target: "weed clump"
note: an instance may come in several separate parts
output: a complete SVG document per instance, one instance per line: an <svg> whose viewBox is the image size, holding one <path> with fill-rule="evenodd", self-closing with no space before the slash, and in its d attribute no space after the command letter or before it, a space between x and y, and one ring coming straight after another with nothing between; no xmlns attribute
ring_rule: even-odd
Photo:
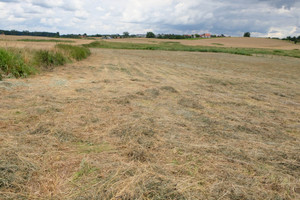
<svg viewBox="0 0 300 200"><path fill-rule="evenodd" d="M63 44L57 44L56 47L60 50L61 50L69 57L78 61L86 58L91 54L90 50L88 48L76 46Z"/></svg>
<svg viewBox="0 0 300 200"><path fill-rule="evenodd" d="M31 74L34 74L36 70L31 66L25 63L24 59L22 57L20 52L16 52L12 50L8 50L0 48L0 80L2 80L4 74L9 75L11 75L18 78L21 77L25 77Z"/></svg>
<svg viewBox="0 0 300 200"><path fill-rule="evenodd" d="M35 60L37 64L42 66L46 68L48 68L52 66L56 66L65 64L67 60L63 55L61 52L53 52L46 50L40 50L35 53Z"/></svg>
<svg viewBox="0 0 300 200"><path fill-rule="evenodd" d="M67 61L76 60L78 61L87 58L90 54L90 53L89 49L82 47L69 45L63 44L60 44L56 45L57 50L56 51L42 50L36 52L35 55L36 64L47 68L50 66L55 66L64 65Z"/></svg>
<svg viewBox="0 0 300 200"><path fill-rule="evenodd" d="M54 50L41 50L35 51L37 50L30 51L29 59L25 56L27 52L22 50L14 49L6 49L0 48L0 82L3 78L3 76L7 76L19 78L20 77L26 77L37 72L37 69L41 67L45 69L53 68L55 66L63 65L74 60L78 61L87 58L91 54L89 49L84 47L68 45L66 44L58 44Z"/></svg>

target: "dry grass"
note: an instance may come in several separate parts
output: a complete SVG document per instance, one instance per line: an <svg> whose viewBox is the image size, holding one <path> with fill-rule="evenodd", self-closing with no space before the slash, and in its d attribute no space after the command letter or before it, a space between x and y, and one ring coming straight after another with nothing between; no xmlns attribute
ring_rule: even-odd
<svg viewBox="0 0 300 200"><path fill-rule="evenodd" d="M39 49L45 50L49 50L54 48L57 43L55 40L62 41L61 43L65 42L67 44L73 43L71 44L76 45L88 44L92 41L91 40L85 39L76 39L56 38L43 37L27 36L16 36L0 35L0 47L6 47L21 48L36 49L41 50ZM32 41L28 41L30 40L36 40L40 42ZM27 41L19 41L21 40L29 40ZM44 42L42 40L48 40ZM50 41L52 40L53 42Z"/></svg>
<svg viewBox="0 0 300 200"><path fill-rule="evenodd" d="M300 159L299 155L300 137L300 76L299 59L273 56L255 57L209 53L94 49L87 60L57 68L41 75L22 80L10 79L0 83L0 199L173 199L300 199Z"/></svg>

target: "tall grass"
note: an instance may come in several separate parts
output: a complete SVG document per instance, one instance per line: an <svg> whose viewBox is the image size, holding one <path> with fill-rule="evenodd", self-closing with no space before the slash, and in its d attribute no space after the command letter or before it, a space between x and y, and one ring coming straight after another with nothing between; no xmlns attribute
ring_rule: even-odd
<svg viewBox="0 0 300 200"><path fill-rule="evenodd" d="M28 75L36 73L40 70L52 68L52 67L66 64L67 62L78 61L87 58L91 54L89 49L85 47L79 46L75 46L64 44L57 44L55 49L49 50L32 50L6 49L0 48L0 80L2 80L3 76L12 76L17 78L22 77L27 77ZM28 59L27 54L30 54Z"/></svg>
<svg viewBox="0 0 300 200"><path fill-rule="evenodd" d="M86 58L91 54L90 50L87 48L82 47L78 46L74 46L65 44L57 44L56 47L60 50L66 53L68 57L69 57L78 61Z"/></svg>
<svg viewBox="0 0 300 200"><path fill-rule="evenodd" d="M1 48L0 49L0 80L2 80L2 74L11 75L18 78L19 77L25 77L31 74L33 74L37 71L34 67L27 64L25 62L20 51L16 51L12 49L8 49L8 50Z"/></svg>
<svg viewBox="0 0 300 200"><path fill-rule="evenodd" d="M164 42L157 44L150 44L130 43L112 42L100 41L96 41L91 43L83 46L94 48L99 48L122 49L128 49L151 50L155 50L178 51L202 52L228 53L231 54L245 55L250 56L259 54L268 55L273 55L286 56L300 58L300 50L278 50L266 49L244 48L239 48L221 47L199 46L191 46L183 45L178 42Z"/></svg>
<svg viewBox="0 0 300 200"><path fill-rule="evenodd" d="M55 46L55 50L50 51L48 50L41 50L36 52L34 57L36 65L48 68L54 66L63 65L68 62L72 62L74 60L78 61L87 58L90 54L90 50L87 48L79 46L76 46L64 44L58 44Z"/></svg>
<svg viewBox="0 0 300 200"><path fill-rule="evenodd" d="M56 52L45 50L41 50L36 52L34 57L36 65L45 67L46 68L53 66L64 65L67 61L66 57L60 52Z"/></svg>

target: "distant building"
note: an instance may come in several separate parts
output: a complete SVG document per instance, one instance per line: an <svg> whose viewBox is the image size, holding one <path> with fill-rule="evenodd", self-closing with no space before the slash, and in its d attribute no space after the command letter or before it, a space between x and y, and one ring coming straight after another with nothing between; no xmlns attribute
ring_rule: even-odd
<svg viewBox="0 0 300 200"><path fill-rule="evenodd" d="M146 38L146 34L136 34L136 37L141 38Z"/></svg>
<svg viewBox="0 0 300 200"><path fill-rule="evenodd" d="M200 37L203 38L211 38L211 34L209 33L203 33L205 34L201 34Z"/></svg>
<svg viewBox="0 0 300 200"><path fill-rule="evenodd" d="M81 39L87 38L87 34L86 33L82 35L79 35Z"/></svg>
<svg viewBox="0 0 300 200"><path fill-rule="evenodd" d="M103 36L102 39L112 39L112 37L110 36Z"/></svg>

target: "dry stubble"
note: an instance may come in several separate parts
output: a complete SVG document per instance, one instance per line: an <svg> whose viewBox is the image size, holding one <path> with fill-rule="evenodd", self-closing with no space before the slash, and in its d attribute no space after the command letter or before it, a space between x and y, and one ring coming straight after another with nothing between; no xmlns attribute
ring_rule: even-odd
<svg viewBox="0 0 300 200"><path fill-rule="evenodd" d="M27 79L9 80L0 83L0 154L0 198L25 199L124 199L298 199L300 190L299 142L300 116L300 76L299 59L280 57L254 57L207 53L114 50L98 49L93 51L92 56L84 61L58 68L53 71Z"/></svg>

